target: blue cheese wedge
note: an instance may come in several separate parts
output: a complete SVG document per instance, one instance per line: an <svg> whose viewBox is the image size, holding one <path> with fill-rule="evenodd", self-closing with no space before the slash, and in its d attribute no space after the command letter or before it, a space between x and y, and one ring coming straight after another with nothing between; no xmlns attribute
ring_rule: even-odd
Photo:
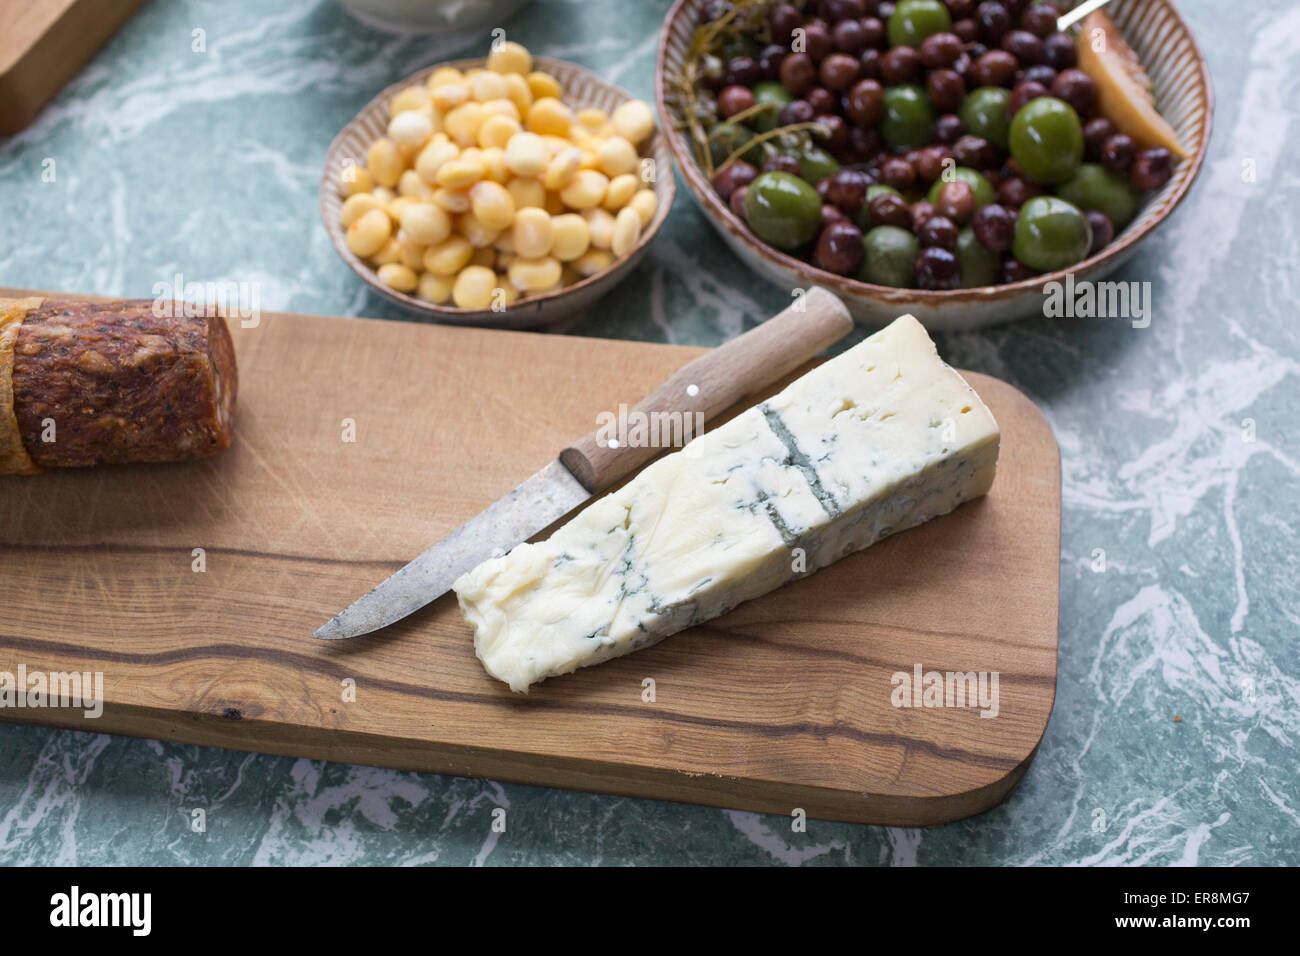
<svg viewBox="0 0 1300 956"><path fill-rule="evenodd" d="M537 682L626 654L712 618L899 531L918 525L990 490L1000 445L997 423L971 387L940 358L920 322L905 316L797 380L780 393L647 467L624 487L594 502L544 542L523 544L464 573L454 584L462 612L475 631L475 650L489 673L521 693Z"/></svg>

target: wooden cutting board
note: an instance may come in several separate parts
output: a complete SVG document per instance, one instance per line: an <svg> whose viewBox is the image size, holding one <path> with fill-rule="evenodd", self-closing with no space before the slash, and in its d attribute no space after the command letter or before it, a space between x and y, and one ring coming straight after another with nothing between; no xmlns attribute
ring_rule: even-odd
<svg viewBox="0 0 1300 956"><path fill-rule="evenodd" d="M595 413L644 396L700 348L273 313L252 329L233 327L241 380L235 444L220 457L185 465L109 467L0 478L0 671L102 671L105 708L97 720L76 709L0 708L3 719L371 765L455 774L824 818L901 825L933 824L974 814L1000 802L1023 777L1047 724L1055 693L1059 573L1060 477L1058 450L1045 418L1019 391L981 374L968 376L1004 429L999 473L992 494L647 650L543 684L521 697L484 673L452 594L379 636L332 644L310 640L312 629L551 459L565 443L595 428ZM985 719L975 707L894 707L892 676L923 670L998 672L999 713Z"/></svg>
<svg viewBox="0 0 1300 956"><path fill-rule="evenodd" d="M0 135L10 135L28 126L40 110L126 21L144 0L0 0Z"/></svg>

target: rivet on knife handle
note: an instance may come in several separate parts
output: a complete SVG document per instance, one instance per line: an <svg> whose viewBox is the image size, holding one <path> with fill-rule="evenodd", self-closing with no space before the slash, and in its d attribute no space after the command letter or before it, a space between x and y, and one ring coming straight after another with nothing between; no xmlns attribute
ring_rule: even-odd
<svg viewBox="0 0 1300 956"><path fill-rule="evenodd" d="M854 324L841 300L821 287L812 287L800 300L760 326L684 366L656 390L632 408L629 413L702 415L706 421L789 374L818 352L844 337ZM593 495L607 489L660 453L661 448L629 445L611 448L593 432L561 451L560 460Z"/></svg>

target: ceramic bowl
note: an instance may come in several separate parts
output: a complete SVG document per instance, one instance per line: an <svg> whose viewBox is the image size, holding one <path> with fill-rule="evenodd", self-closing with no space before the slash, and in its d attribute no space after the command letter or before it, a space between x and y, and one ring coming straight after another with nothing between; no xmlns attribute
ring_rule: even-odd
<svg viewBox="0 0 1300 956"><path fill-rule="evenodd" d="M698 166L691 148L678 126L681 119L665 101L666 78L681 70L705 0L677 0L662 26L656 72L656 98L661 126L667 133L670 148L693 197L722 238L746 265L772 282L788 288L822 285L839 294L859 323L880 326L909 311L931 330L967 330L1043 313L1043 286L1073 273L1075 282L1100 280L1131 257L1140 242L1162 223L1184 197L1203 163L1210 137L1214 98L1206 63L1190 31L1171 0L1115 0L1105 8L1152 78L1158 106L1189 151L1189 158L1179 163L1169 183L1146 199L1137 217L1099 253L1066 269L1006 285L947 291L929 291L878 286L830 273L778 251L759 240L719 197Z"/></svg>
<svg viewBox="0 0 1300 956"><path fill-rule="evenodd" d="M444 323L504 328L543 328L557 325L589 306L632 273L669 214L675 191L669 149L662 128L640 145L641 156L654 159L654 168L662 172L652 184L658 200L655 216L645 229L633 250L602 272L561 289L521 299L502 312L460 309L451 305L435 305L412 295L398 292L380 281L374 270L348 249L339 217L342 201L338 188L340 171L349 163L364 165L370 145L386 133L389 118L388 105L393 96L408 86L422 84L436 68L448 66L463 70L485 66L483 57L435 64L383 90L342 130L329 147L319 189L320 212L334 248L351 269L376 292L416 313ZM573 108L596 107L609 112L634 97L577 65L544 57L534 57L534 68L553 74L564 88L564 101Z"/></svg>

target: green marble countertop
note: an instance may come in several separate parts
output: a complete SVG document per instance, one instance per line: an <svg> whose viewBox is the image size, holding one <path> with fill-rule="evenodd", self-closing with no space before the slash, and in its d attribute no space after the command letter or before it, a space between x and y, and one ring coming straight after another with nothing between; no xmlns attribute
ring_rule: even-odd
<svg viewBox="0 0 1300 956"><path fill-rule="evenodd" d="M1287 0L1259 0L1226 15L1214 0L1181 3L1209 58L1218 105L1211 154L1187 201L1119 276L1153 283L1150 328L1113 320L1036 320L937 340L949 362L1007 379L1042 405L1061 444L1064 488L1058 693L1052 722L1022 786L1004 805L969 821L921 831L810 821L805 834L780 817L0 724L0 863L735 864L1300 864L1300 654L1300 560L1300 349L1296 317L1300 128L1300 8ZM350 20L332 0L283 4L154 1L143 8L23 134L0 143L0 285L147 297L160 277L259 282L262 309L405 318L353 276L332 251L316 212L316 186L328 142L377 90L435 60L482 53L488 38L458 45L378 34ZM716 346L788 304L787 291L755 281L717 239L682 187L668 224L636 274L571 330L576 334ZM580 62L650 101L657 30L669 2L533 2L505 27L536 52ZM492 832L493 808L509 808L508 832ZM206 810L206 833L189 828L193 808ZM41 180L48 159L56 163L55 182Z"/></svg>

